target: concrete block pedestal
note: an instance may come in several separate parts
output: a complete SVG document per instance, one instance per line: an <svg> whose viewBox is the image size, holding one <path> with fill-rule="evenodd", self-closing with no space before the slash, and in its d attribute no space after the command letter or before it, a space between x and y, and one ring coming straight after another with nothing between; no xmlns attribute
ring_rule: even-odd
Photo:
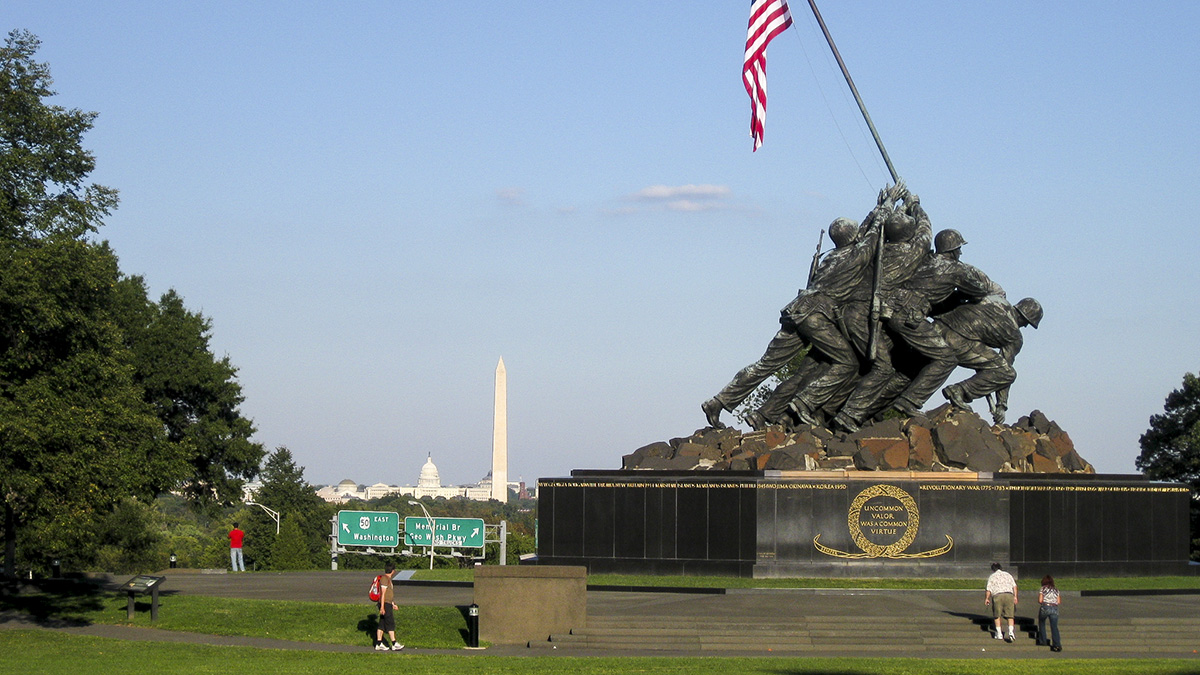
<svg viewBox="0 0 1200 675"><path fill-rule="evenodd" d="M533 641L546 641L551 634L564 634L587 625L586 568L582 566L484 566L475 569L474 601L479 607L479 636L481 640L497 644L523 644Z"/></svg>

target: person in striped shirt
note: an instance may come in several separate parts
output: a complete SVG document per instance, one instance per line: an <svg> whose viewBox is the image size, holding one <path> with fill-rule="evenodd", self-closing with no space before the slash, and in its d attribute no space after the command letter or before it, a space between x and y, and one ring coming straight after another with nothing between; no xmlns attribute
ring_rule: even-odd
<svg viewBox="0 0 1200 675"><path fill-rule="evenodd" d="M1045 575L1042 580L1039 595L1038 632L1038 645L1043 646L1050 644L1051 651L1060 652L1062 651L1058 622L1058 610L1061 600L1061 596L1051 575ZM1052 642L1048 642L1045 627L1048 618L1051 629Z"/></svg>

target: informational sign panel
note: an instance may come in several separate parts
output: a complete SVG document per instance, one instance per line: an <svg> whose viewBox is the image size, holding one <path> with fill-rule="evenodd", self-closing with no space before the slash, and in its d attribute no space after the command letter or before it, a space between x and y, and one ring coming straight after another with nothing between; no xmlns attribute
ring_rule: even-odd
<svg viewBox="0 0 1200 675"><path fill-rule="evenodd" d="M426 546L464 548L484 548L484 523L483 519L467 518L452 518L448 517L432 518L433 529L432 536L430 529L431 519L423 517L405 517L405 544L409 546Z"/></svg>
<svg viewBox="0 0 1200 675"><path fill-rule="evenodd" d="M125 582L122 586L123 589L132 593L144 593L152 590L165 581L166 577L160 577L144 575L138 575Z"/></svg>
<svg viewBox="0 0 1200 675"><path fill-rule="evenodd" d="M338 511L338 545L348 546L397 547L399 543L399 514L394 512L354 511Z"/></svg>

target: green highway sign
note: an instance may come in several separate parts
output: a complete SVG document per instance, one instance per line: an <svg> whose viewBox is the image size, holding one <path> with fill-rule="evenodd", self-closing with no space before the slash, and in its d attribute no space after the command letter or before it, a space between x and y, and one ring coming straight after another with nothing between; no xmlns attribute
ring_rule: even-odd
<svg viewBox="0 0 1200 675"><path fill-rule="evenodd" d="M430 519L423 517L405 517L405 546L431 546L462 548L484 548L484 520L475 518L461 518L439 517L432 518L434 530L431 543Z"/></svg>
<svg viewBox="0 0 1200 675"><path fill-rule="evenodd" d="M339 511L337 529L339 546L354 546L397 547L399 543L399 514L394 512L352 511Z"/></svg>

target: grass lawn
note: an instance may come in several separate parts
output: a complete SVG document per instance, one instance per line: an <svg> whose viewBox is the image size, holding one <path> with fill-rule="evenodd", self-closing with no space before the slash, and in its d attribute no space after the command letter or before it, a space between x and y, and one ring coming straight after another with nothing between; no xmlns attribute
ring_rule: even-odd
<svg viewBox="0 0 1200 675"><path fill-rule="evenodd" d="M1145 674L1194 675L1199 662L1192 660L1120 660L1042 659L1029 660L973 659L968 660L843 658L742 658L720 657L680 658L650 657L503 657L483 655L422 655L368 652L348 654L163 643L147 643L68 635L32 630L0 630L0 673L62 674L135 672L162 675L204 673L249 675L291 673L342 675L382 669L412 675L430 675L448 673L534 675L605 675L613 673L645 673L653 675L728 675L732 673L839 675L975 675L982 672L991 675L1141 675ZM383 665L381 659L396 661Z"/></svg>
<svg viewBox="0 0 1200 675"><path fill-rule="evenodd" d="M56 619L76 623L136 626L219 635L243 636L348 645L370 645L377 627L377 614L369 604L362 605L222 598L205 596L175 595L160 597L159 621L150 623L149 598L138 600L134 620L127 619L127 599L110 593L79 597L52 596L39 593L0 597L0 610L16 610L45 619ZM411 647L446 649L464 648L466 623L461 613L452 607L401 606L396 610L397 640Z"/></svg>

